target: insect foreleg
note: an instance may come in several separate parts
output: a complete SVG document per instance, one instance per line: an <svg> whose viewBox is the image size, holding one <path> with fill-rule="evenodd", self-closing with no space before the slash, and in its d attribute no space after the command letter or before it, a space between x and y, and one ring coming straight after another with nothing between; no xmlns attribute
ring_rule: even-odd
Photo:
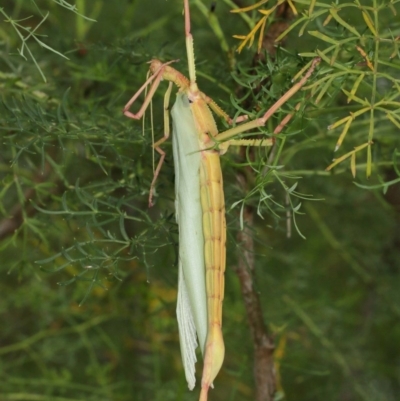
<svg viewBox="0 0 400 401"><path fill-rule="evenodd" d="M170 64L176 61L175 60L168 62L160 65L160 66L146 81L128 102L125 106L123 110L124 115L130 118L135 119L140 119L151 102L152 98L160 83L163 78L163 72L165 67ZM150 83L152 83L149 91L142 105L137 113L133 113L129 111L129 109L139 96L146 88Z"/></svg>

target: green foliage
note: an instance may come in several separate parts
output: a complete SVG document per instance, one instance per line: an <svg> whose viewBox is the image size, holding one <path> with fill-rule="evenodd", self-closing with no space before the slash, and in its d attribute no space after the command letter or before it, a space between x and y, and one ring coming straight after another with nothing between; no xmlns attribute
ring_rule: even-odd
<svg viewBox="0 0 400 401"><path fill-rule="evenodd" d="M4 328L0 336L0 398L6 400L107 400L195 400L198 394L187 392L180 361L175 314L177 229L173 213L173 170L170 144L166 144L167 161L157 183L156 206L148 210L147 199L153 171L151 126L147 115L144 133L141 124L122 116L123 106L144 81L150 58L182 59L175 67L186 73L181 1L153 0L150 12L147 1L76 1L76 7L64 1L17 1L2 4L0 27L0 144L0 263L2 301L0 312ZM231 36L254 30L262 15L255 9L239 14L229 12L233 1L218 2L216 12L210 14L207 1L193 0L191 8L199 86L232 114L258 116L279 98L305 70L316 55L323 60L303 91L287 103L259 134L269 137L282 118L295 110L295 117L277 137L275 151L247 151L244 158L233 151L222 157L228 214L228 261L224 323L227 353L225 365L209 397L214 400L252 400L252 346L236 277L231 272L242 246L236 240L244 206L253 205L258 215L255 224L256 282L264 309L265 321L276 337L276 360L281 376L280 392L288 399L327 400L395 400L399 391L399 300L398 211L398 192L399 66L399 1L378 1L338 3L292 0L291 5L299 15L280 37L289 37L288 46L278 48L275 58L261 56L254 62L252 49L234 53L236 42ZM154 131L157 139L163 131L161 88L154 98ZM265 32L272 23L279 1L263 4ZM290 239L285 238L294 223L308 240L304 242L295 232ZM248 187L237 183L238 172L246 174ZM351 184L351 172L360 186L372 189L368 192ZM331 163L334 148L342 153ZM308 202L311 197L326 201Z"/></svg>
<svg viewBox="0 0 400 401"><path fill-rule="evenodd" d="M296 29L300 37L306 33L318 40L315 51L308 50L298 54L303 57L310 58L320 57L324 62L324 69L320 73L320 78L310 85L315 103L324 109L324 114L328 114L332 108L329 130L341 129L335 148L335 152L340 148L349 131L352 135L348 142L356 145L353 150L336 159L327 169L330 170L347 159L351 158L351 170L355 178L357 169L356 157L362 150L367 152L365 166L367 178L371 176L373 165L387 165L387 160L391 158L394 146L393 141L389 139L400 126L398 97L400 86L398 75L399 66L399 37L395 36L396 28L392 23L397 16L398 1L372 1L367 4L357 1L340 4L327 4L315 1L292 0L289 4L295 14L300 17L276 38L277 43ZM262 39L267 22L282 1L278 1L270 8L264 9L266 1L261 1L255 5L235 12L243 12L257 8L262 17L247 35L236 36L242 40L239 51L248 43L252 43L256 34ZM380 142L380 149L372 156L372 146L375 140ZM338 113L337 106L339 97L342 104ZM258 40L260 51L262 40ZM349 106L343 106L344 100Z"/></svg>

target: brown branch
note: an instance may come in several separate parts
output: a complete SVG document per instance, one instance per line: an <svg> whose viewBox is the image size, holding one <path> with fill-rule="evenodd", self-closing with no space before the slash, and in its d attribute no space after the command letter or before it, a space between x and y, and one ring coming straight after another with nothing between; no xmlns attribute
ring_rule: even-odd
<svg viewBox="0 0 400 401"><path fill-rule="evenodd" d="M32 198L35 193L35 189L28 189L24 195L25 200L23 204L18 204L13 207L10 213L10 217L5 218L0 221L0 241L5 238L11 235L22 225L23 221L23 211L26 206L26 200ZM31 206L30 210L26 210L27 215L31 216L34 210Z"/></svg>
<svg viewBox="0 0 400 401"><path fill-rule="evenodd" d="M272 401L276 392L277 378L275 373L273 356L274 350L274 338L268 331L264 322L260 299L253 282L254 268L254 242L253 238L254 212L253 207L246 205L243 211L243 220L244 228L237 233L237 240L240 246L238 254L238 265L234 268L239 279L248 321L254 346L254 361L255 397L256 401ZM276 21L270 25L263 41L263 47L273 59L276 52L276 39L288 26L293 15L287 1L278 7L275 17ZM237 172L236 178L241 188L249 188L253 172L250 170ZM275 129L274 134L278 135L296 112L288 115ZM257 65L260 59L265 59L265 53L255 54L253 61L253 66ZM269 84L270 77L266 77L260 84L260 88ZM276 147L273 147L269 157L270 162L275 157ZM241 158L246 159L244 150ZM295 111L299 109L300 103L296 106ZM265 168L263 174L267 173Z"/></svg>
<svg viewBox="0 0 400 401"><path fill-rule="evenodd" d="M272 401L276 390L276 379L274 369L273 350L274 352L274 342L272 337L268 332L264 323L261 305L259 296L253 285L254 263L254 243L252 229L254 222L254 211L252 207L246 206L243 211L243 216L244 228L237 233L237 240L241 246L238 255L238 265L234 268L239 279L245 307L254 345L254 374L256 390L256 401ZM246 177L242 174L238 172L237 179L242 187L247 187Z"/></svg>
<svg viewBox="0 0 400 401"><path fill-rule="evenodd" d="M243 213L243 218L244 228L237 233L237 242L241 244L238 256L238 264L235 270L240 281L241 289L254 346L254 375L256 391L256 401L273 401L276 390L276 379L273 356L274 348L274 342L273 338L268 331L263 319L262 309L259 296L253 285L254 263L254 243L253 239L254 211L251 206L245 206ZM273 23L263 41L263 48L267 50L273 58L275 54L275 39L288 27L288 21L292 18L290 7L285 3L279 7L277 14L278 22ZM241 188L247 188L249 184L248 180L252 173L250 170L248 175L243 171L237 173L236 177ZM274 133L278 134L286 123L292 118L293 114L286 116L284 121L277 127ZM253 65L257 64L260 58L264 58L264 54L258 54L254 56ZM243 150L242 159L246 158ZM273 157L274 151L272 151L270 157ZM259 84L265 85L266 81Z"/></svg>
<svg viewBox="0 0 400 401"><path fill-rule="evenodd" d="M0 221L0 241L11 235L23 224L24 220L24 216L30 217L36 214L37 210L30 204L30 200L36 196L36 190L33 188L28 188L24 193L24 198L23 202L15 205L11 210L8 217L5 218ZM37 174L34 180L34 183L40 183L48 180L51 170L49 163L46 163L45 167L43 172Z"/></svg>

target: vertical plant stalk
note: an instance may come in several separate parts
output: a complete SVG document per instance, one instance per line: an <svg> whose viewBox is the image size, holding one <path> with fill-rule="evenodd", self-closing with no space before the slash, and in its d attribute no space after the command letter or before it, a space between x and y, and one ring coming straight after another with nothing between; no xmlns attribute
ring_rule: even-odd
<svg viewBox="0 0 400 401"><path fill-rule="evenodd" d="M254 257L254 242L253 237L254 215L254 211L253 207L246 205L243 211L243 230L239 230L237 236L237 240L240 245L238 256L238 263L235 270L240 282L241 290L254 346L254 360L253 364L255 387L255 401L273 401L277 386L277 378L275 372L273 355L275 347L273 337L268 331L263 319L262 309L259 296L253 284L254 266L255 262ZM273 57L275 54L275 40L287 27L289 22L293 17L287 3L283 3L278 9L276 13L277 19L269 28L264 38L262 47ZM250 170L246 176L246 172L237 172L236 177L238 183L241 188L247 188L249 175L253 176ZM253 62L254 66L264 55L256 54ZM243 148L241 154L243 160L247 159Z"/></svg>
<svg viewBox="0 0 400 401"><path fill-rule="evenodd" d="M254 346L254 361L255 401L273 401L276 390L276 378L274 370L274 362L273 358L274 346L274 342L264 323L261 305L259 296L253 284L254 264L254 242L253 238L254 210L252 206L245 206L243 213L243 218L244 228L237 233L237 240L240 245L238 256L238 264L234 269L239 279L245 308ZM238 172L236 177L239 184L242 188L247 186L247 181L244 174Z"/></svg>

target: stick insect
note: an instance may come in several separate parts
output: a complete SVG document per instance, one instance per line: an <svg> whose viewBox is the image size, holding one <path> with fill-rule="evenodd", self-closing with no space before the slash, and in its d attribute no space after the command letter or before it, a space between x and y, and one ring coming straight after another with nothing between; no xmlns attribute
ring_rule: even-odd
<svg viewBox="0 0 400 401"><path fill-rule="evenodd" d="M301 80L290 89L261 117L251 121L246 121L246 117L236 119L235 123L242 123L219 134L211 110L232 125L232 120L214 101L199 90L196 82L193 40L190 29L189 0L184 0L185 32L189 74L189 79L171 66L177 60L164 63L154 58L150 63L150 76L124 107L123 113L131 119L141 119L161 81L166 79L169 83L164 99L164 136L152 145L160 156L150 188L149 203L151 207L154 186L166 154L160 146L170 135L169 112L169 101L174 83L178 89L176 100L171 112L173 127L173 152L175 169L176 217L179 227L179 270L177 312L182 358L189 389L193 389L195 385L195 371L197 336L204 359L204 363L201 384L200 401L207 401L208 392L222 365L225 351L222 333L222 306L224 294L224 277L226 253L226 233L225 210L222 175L219 157L231 144L259 146L272 146L274 142L272 138L260 140L238 140L232 139L237 135L265 125L268 119L292 96L301 89L313 72L320 59L315 59ZM130 108L139 96L151 84L145 100L137 113L130 112ZM291 116L284 119L274 132L279 133Z"/></svg>

